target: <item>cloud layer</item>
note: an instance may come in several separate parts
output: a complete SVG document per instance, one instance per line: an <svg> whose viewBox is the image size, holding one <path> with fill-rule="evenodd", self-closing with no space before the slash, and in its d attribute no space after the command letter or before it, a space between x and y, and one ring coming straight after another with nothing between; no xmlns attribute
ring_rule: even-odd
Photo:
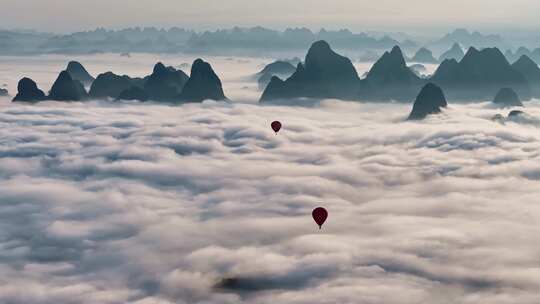
<svg viewBox="0 0 540 304"><path fill-rule="evenodd" d="M526 103L529 119L496 123L489 119L496 113L508 114L484 104L452 105L443 113L421 122L405 122L411 105L351 103L328 100L315 107L294 107L210 102L173 107L153 104L91 102L87 103L47 102L35 105L0 103L0 303L9 303L279 303L537 303L540 278L538 236L540 180L539 101ZM311 209L323 205L331 215L321 231L311 219ZM269 127L276 118L284 124L278 136Z"/></svg>
<svg viewBox="0 0 540 304"><path fill-rule="evenodd" d="M504 126L488 120L496 112L485 105L453 105L442 115L419 123L403 122L410 106L365 104L324 101L320 107L309 108L212 103L176 107L130 104L110 105L98 102L69 104L49 102L37 106L19 105L3 106L0 115L0 302L9 303L298 303L535 303L540 280L537 239L540 208L537 201L540 177L538 126L509 122ZM331 215L321 232L310 218L311 209L323 204ZM283 121L284 129L277 137L268 126L275 118ZM540 108L530 104L528 113L540 115Z"/></svg>

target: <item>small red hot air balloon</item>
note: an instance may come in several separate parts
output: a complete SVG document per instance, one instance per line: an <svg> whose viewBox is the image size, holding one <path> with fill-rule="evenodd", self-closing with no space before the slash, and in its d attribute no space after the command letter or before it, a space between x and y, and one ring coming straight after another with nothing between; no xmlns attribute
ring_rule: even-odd
<svg viewBox="0 0 540 304"><path fill-rule="evenodd" d="M328 216L328 213L326 209L322 207L317 207L319 208L315 208L312 213L313 218L318 225L319 227L319 229L321 229Z"/></svg>
<svg viewBox="0 0 540 304"><path fill-rule="evenodd" d="M276 131L276 135L279 132L282 126L282 124L278 121L273 121L271 124L272 129L273 129L275 133Z"/></svg>

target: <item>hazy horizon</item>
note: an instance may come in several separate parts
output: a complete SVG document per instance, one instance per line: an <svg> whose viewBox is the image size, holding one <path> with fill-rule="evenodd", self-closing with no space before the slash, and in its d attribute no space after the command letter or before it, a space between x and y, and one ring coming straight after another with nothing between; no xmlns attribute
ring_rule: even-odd
<svg viewBox="0 0 540 304"><path fill-rule="evenodd" d="M440 33L456 28L463 28L493 32L510 31L514 29L533 30L540 25L535 13L540 7L540 3L523 0L504 2L483 0L471 1L460 0L449 3L444 3L421 0L413 0L406 3L395 0L383 0L376 2L348 0L329 2L318 0L302 0L291 2L280 0L269 2L258 0L249 1L231 0L224 6L213 5L211 0L193 1L182 3L172 0L163 0L157 5L150 1L136 1L122 0L110 1L98 0L90 2L78 0L51 0L47 1L31 0L4 3L0 21L0 28L16 29L26 29L62 33L93 29L97 27L120 28L139 26L173 27L175 26L203 30L225 27L240 26L246 27L259 25L277 29L300 26L315 29L323 28L331 29L348 28L354 31L404 31L422 33Z"/></svg>

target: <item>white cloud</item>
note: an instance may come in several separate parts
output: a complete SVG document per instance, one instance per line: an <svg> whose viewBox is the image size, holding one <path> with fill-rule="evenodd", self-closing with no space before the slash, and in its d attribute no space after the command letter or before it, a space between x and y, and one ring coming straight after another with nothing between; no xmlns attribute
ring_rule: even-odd
<svg viewBox="0 0 540 304"><path fill-rule="evenodd" d="M538 126L521 120L500 125L489 118L499 111L484 104L452 104L444 113L421 122L404 122L411 105L397 104L369 104L323 101L319 107L296 107L211 103L173 107L153 104L62 103L47 102L36 105L0 103L0 303L10 303L404 303L537 303L540 273L537 263L540 210L538 203L540 175ZM311 219L311 209L323 205L331 214L321 231ZM525 110L533 117L540 117L539 101L532 101ZM285 128L276 136L270 128L270 121L281 119Z"/></svg>

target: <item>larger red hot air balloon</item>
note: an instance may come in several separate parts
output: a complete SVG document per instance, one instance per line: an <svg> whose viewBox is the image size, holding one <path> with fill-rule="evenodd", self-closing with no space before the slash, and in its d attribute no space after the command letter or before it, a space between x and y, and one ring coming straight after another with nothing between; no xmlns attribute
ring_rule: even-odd
<svg viewBox="0 0 540 304"><path fill-rule="evenodd" d="M312 213L313 218L318 225L319 227L319 229L321 229L328 216L328 213L326 209L322 207L317 207L319 208L315 208Z"/></svg>

